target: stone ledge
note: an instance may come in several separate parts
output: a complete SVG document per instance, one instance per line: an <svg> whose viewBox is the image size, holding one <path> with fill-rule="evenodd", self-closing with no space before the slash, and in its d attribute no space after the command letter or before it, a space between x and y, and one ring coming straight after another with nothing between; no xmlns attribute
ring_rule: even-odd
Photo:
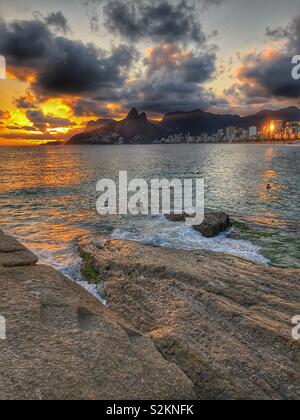
<svg viewBox="0 0 300 420"><path fill-rule="evenodd" d="M34 254L21 244L14 238L6 235L0 230L0 267L15 267L30 266L34 265L38 262L38 258Z"/></svg>
<svg viewBox="0 0 300 420"><path fill-rule="evenodd" d="M153 340L166 359L180 367L194 384L198 399L210 400L231 399L272 399L277 400L300 399L300 343L292 339L292 318L300 312L300 270L284 269L254 264L248 261L228 255L209 253L201 251L179 251L148 246L132 242L100 239L102 246L98 248L99 238L83 243L80 251L90 254L93 267L97 272L107 294L109 307Z"/></svg>
<svg viewBox="0 0 300 420"><path fill-rule="evenodd" d="M5 317L7 328L7 340L0 340L0 400L6 400L146 400L158 400L195 399L193 384L177 366L165 360L149 337L145 336L127 322L113 313L77 284L50 267L35 265L30 252L17 251L0 254L0 264L10 264L15 266L10 268L0 267L0 315ZM15 243L4 235L0 235L0 242L2 249L13 249Z"/></svg>

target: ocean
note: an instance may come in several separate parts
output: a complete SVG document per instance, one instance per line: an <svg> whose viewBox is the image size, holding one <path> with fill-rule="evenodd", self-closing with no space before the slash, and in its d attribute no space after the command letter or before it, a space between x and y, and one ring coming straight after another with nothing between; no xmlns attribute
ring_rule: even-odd
<svg viewBox="0 0 300 420"><path fill-rule="evenodd" d="M259 264L270 264L286 267L300 267L300 150L299 146L250 144L199 144L195 145L98 146L53 146L14 148L1 148L0 159L1 180L0 193L0 208L1 228L6 232L15 236L38 255L41 263L50 264L75 280L82 281L77 247L81 238L93 235L105 234L117 239L128 239L159 246L181 249L201 249L232 254L254 261ZM187 225L169 222L163 217L141 216L137 217L101 216L96 212L96 184L101 177L117 179L120 170L127 171L129 178L144 178L148 180L155 178L195 178L204 177L206 207L228 212L234 220L234 228L216 238L206 239ZM269 190L265 187L269 184L273 187Z"/></svg>

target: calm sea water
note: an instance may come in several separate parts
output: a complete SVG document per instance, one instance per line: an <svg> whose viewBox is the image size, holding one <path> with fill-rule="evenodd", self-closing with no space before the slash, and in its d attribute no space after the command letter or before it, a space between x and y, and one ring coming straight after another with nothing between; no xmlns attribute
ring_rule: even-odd
<svg viewBox="0 0 300 420"><path fill-rule="evenodd" d="M130 239L163 246L187 249L205 249L230 253L248 258L263 264L270 263L281 266L300 267L300 215L300 148L296 146L258 145L208 145L115 146L49 147L27 148L0 148L0 212L1 228L17 237L37 254L42 262L49 263L74 278L79 278L79 264L77 245L82 236L105 233L117 238ZM236 221L234 230L213 239L205 239L186 225L167 222L163 217L100 217L95 210L97 195L95 189L97 181L102 177L117 178L119 170L128 170L129 177L150 179L159 177L206 178L206 207L228 211ZM270 191L265 188L267 184L273 185Z"/></svg>

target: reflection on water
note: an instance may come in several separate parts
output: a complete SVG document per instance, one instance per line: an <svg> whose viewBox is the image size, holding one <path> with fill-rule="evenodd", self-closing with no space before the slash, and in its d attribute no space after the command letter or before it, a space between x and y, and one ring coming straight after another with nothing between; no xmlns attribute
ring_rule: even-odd
<svg viewBox="0 0 300 420"><path fill-rule="evenodd" d="M277 264L299 266L299 242L300 172L299 165L300 149L275 145L163 145L159 146L108 146L15 148L2 148L0 158L1 183L0 192L0 216L4 229L20 238L27 245L37 252L43 261L53 264L73 276L78 276L78 258L75 248L79 237L92 234L119 232L140 240L151 237L156 244L184 246L224 250L240 255L251 255L260 262L262 254ZM96 198L95 185L100 178L117 178L119 170L127 170L131 178L145 178L168 177L193 178L206 177L206 207L226 210L241 222L231 239L226 237L208 243L188 232L148 218L144 220L118 217L100 218L95 209ZM267 191L268 183L272 188Z"/></svg>

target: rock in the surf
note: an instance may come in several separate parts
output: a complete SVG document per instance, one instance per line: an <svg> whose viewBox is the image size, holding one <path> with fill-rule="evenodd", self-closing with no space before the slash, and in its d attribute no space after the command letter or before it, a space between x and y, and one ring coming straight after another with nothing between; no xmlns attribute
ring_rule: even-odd
<svg viewBox="0 0 300 420"><path fill-rule="evenodd" d="M300 343L292 338L292 319L300 310L300 287L299 283L300 271L259 265L232 256L198 251L181 251L148 246L132 242L107 240L103 249L98 250L93 241L82 245L82 251L91 254L100 277L104 281L109 308L141 332L151 338L165 359L179 367L194 384L197 398L201 400L246 399L298 400L300 396Z"/></svg>
<svg viewBox="0 0 300 420"><path fill-rule="evenodd" d="M202 224L193 226L194 230L199 232L205 237L209 238L214 237L218 235L227 229L232 226L229 214L222 212L206 212L204 220Z"/></svg>
<svg viewBox="0 0 300 420"><path fill-rule="evenodd" d="M184 214L178 214L170 213L172 214L167 214L166 213L165 218L168 220L172 222L185 222L186 218L186 215Z"/></svg>

